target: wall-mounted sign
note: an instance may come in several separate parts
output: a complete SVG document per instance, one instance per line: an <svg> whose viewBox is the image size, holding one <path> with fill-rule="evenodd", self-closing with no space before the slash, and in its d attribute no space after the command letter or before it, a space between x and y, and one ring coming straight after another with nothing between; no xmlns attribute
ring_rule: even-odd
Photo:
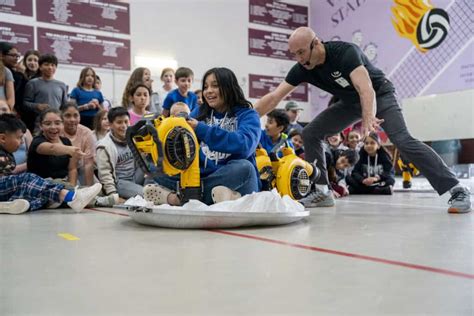
<svg viewBox="0 0 474 316"><path fill-rule="evenodd" d="M249 29L248 35L249 37L249 55L282 59L291 60L291 55L288 49L288 41L289 35L284 33L275 32L259 30L255 29Z"/></svg>
<svg viewBox="0 0 474 316"><path fill-rule="evenodd" d="M33 0L0 0L0 13L16 14L17 15L32 16L33 8Z"/></svg>
<svg viewBox="0 0 474 316"><path fill-rule="evenodd" d="M84 66L107 68L121 70L130 70L130 40L99 36L88 34L68 32L51 29L41 28L37 28L38 48L42 53L51 53L55 54L60 63Z"/></svg>
<svg viewBox="0 0 474 316"><path fill-rule="evenodd" d="M97 30L121 33L130 34L130 8L129 4L120 1L112 0L96 0L92 1L76 0L37 0L36 5L37 21Z"/></svg>
<svg viewBox="0 0 474 316"><path fill-rule="evenodd" d="M276 87L286 78L277 76L269 76L254 74L249 74L249 97L252 98L258 99L262 97L268 93L276 89ZM284 100L291 100L303 102L308 102L308 88L307 84L301 84Z"/></svg>
<svg viewBox="0 0 474 316"><path fill-rule="evenodd" d="M271 0L249 0L249 22L259 24L291 29L295 29L302 26L308 26L308 7L290 4L279 1Z"/></svg>
<svg viewBox="0 0 474 316"><path fill-rule="evenodd" d="M0 22L0 41L7 42L13 44L17 49L22 54L29 50L34 48L34 28L31 26L22 25Z"/></svg>

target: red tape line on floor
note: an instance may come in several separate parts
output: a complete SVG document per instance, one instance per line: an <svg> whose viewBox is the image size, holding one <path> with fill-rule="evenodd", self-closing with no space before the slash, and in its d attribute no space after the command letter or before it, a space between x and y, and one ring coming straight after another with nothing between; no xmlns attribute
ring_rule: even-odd
<svg viewBox="0 0 474 316"><path fill-rule="evenodd" d="M448 270L415 264L392 260L368 256L352 253L305 245L293 243L252 235L245 234L222 230L212 229L207 229L207 231L214 233L249 239L291 247L330 254L352 258L356 259L369 261L391 265L399 266L411 269L426 271L441 274L470 279L474 279L474 275L472 274ZM103 210L95 209L89 209L89 210L128 217L130 215L123 213Z"/></svg>

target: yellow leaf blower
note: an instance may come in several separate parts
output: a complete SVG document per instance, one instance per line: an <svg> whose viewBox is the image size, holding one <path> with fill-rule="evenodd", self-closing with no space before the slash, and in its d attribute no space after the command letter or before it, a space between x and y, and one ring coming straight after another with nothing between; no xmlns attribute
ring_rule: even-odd
<svg viewBox="0 0 474 316"><path fill-rule="evenodd" d="M293 199L298 200L308 195L312 185L320 176L320 170L314 165L296 156L294 150L289 145L287 139L283 139L273 147L272 151L268 154L266 150L260 146L256 151L256 161L262 183L264 189L269 190L276 188L281 196L288 195ZM283 155L280 159L277 153L280 149ZM285 147L280 148L285 143Z"/></svg>
<svg viewBox="0 0 474 316"><path fill-rule="evenodd" d="M199 160L199 144L193 129L188 124L185 117L170 117L158 116L153 114L149 114L139 121L133 126L128 127L126 134L126 139L135 159L140 167L146 174L152 177L165 175L170 176L180 175L179 187L176 189L182 205L191 199L201 200L202 193L200 177Z"/></svg>

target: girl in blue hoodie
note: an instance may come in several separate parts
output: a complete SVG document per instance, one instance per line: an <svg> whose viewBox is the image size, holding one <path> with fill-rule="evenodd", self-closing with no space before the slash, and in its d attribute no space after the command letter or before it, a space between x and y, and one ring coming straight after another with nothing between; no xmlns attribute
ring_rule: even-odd
<svg viewBox="0 0 474 316"><path fill-rule="evenodd" d="M212 68L205 73L203 80L203 104L192 112L188 124L194 129L200 143L200 168L203 187L203 203L212 204L227 200L235 199L243 195L260 191L260 182L256 165L255 152L261 135L261 131L259 115L253 108L252 104L246 99L234 73L226 68ZM146 186L144 193L145 198L159 204L167 203L171 205L179 205L180 203L175 192L171 191L177 187L176 177L160 177L155 180L161 185L157 187ZM150 190L155 194L147 194Z"/></svg>

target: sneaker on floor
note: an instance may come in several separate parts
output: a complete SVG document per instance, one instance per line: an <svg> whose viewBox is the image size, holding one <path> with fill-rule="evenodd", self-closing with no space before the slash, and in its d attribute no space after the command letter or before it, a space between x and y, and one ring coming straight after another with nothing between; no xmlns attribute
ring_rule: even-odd
<svg viewBox="0 0 474 316"><path fill-rule="evenodd" d="M51 202L47 204L46 207L48 209L55 209L59 208L62 204L61 202Z"/></svg>
<svg viewBox="0 0 474 316"><path fill-rule="evenodd" d="M99 183L97 183L92 186L86 188L78 189L75 191L75 195L74 199L70 202L67 203L69 207L76 211L76 212L80 212L99 194L103 186Z"/></svg>
<svg viewBox="0 0 474 316"><path fill-rule="evenodd" d="M234 191L224 186L215 186L211 191L212 199L214 203L219 203L219 202L235 200L241 197L241 196L240 192Z"/></svg>
<svg viewBox="0 0 474 316"><path fill-rule="evenodd" d="M467 213L471 211L472 209L471 208L470 193L469 189L465 187L457 187L451 190L452 195L448 202L451 205L448 209L448 213Z"/></svg>
<svg viewBox="0 0 474 316"><path fill-rule="evenodd" d="M114 205L119 204L119 195L117 194L110 194L112 195L104 196L97 196L94 203L93 203L95 207L113 207Z"/></svg>
<svg viewBox="0 0 474 316"><path fill-rule="evenodd" d="M4 202L0 202L0 214L20 214L25 212L29 209L30 205L28 201L24 199L17 199L13 201Z"/></svg>
<svg viewBox="0 0 474 316"><path fill-rule="evenodd" d="M321 190L317 188L316 189L312 191L304 198L299 200L299 202L303 204L305 208L324 207L331 207L335 205L335 200L333 195L331 191L327 193L325 193Z"/></svg>
<svg viewBox="0 0 474 316"><path fill-rule="evenodd" d="M168 204L168 197L172 192L172 191L165 187L157 184L149 184L144 187L143 194L144 199L147 201L153 202L154 205L157 205Z"/></svg>

